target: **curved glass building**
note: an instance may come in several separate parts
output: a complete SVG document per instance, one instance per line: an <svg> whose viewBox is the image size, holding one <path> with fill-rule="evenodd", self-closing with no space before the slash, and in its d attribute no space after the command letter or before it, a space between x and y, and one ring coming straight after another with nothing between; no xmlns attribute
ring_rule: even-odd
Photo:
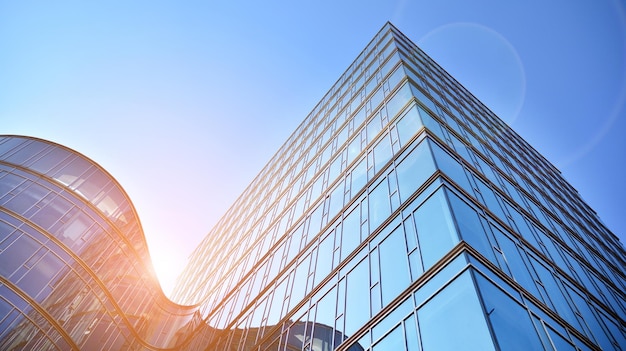
<svg viewBox="0 0 626 351"><path fill-rule="evenodd" d="M0 350L113 350L160 349L175 346L178 334L193 320L195 308L175 305L165 297L156 280L139 220L129 199L115 179L94 162L74 151L54 143L29 137L3 136L0 140Z"/></svg>
<svg viewBox="0 0 626 351"><path fill-rule="evenodd" d="M393 26L386 23L195 250L174 291L175 304L164 297L154 276L141 227L129 199L116 181L93 161L57 144L26 137L7 136L0 138L0 349L103 349L252 350L349 351L534 350L626 350L626 253L622 244L564 179L558 170Z"/></svg>

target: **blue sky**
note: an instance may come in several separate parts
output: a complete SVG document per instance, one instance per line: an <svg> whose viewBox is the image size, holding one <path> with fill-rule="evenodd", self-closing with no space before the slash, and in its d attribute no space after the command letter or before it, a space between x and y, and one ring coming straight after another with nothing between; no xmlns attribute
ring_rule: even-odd
<svg viewBox="0 0 626 351"><path fill-rule="evenodd" d="M626 35L626 10L623 2L605 0L504 2L500 1L268 1L264 2L216 1L109 1L100 3L72 1L0 1L0 133L29 135L51 140L80 151L106 168L124 186L139 212L156 267L167 292L184 264L187 256L387 20L392 22L560 169L611 230L625 241L624 199L626 195Z"/></svg>

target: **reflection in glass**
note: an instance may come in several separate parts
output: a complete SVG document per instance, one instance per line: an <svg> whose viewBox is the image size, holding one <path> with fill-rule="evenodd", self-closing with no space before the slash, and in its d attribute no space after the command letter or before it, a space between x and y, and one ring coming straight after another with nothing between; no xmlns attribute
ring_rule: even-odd
<svg viewBox="0 0 626 351"><path fill-rule="evenodd" d="M458 241L458 236L450 212L443 188L441 188L414 212L414 216L423 263L425 269L429 268L454 246Z"/></svg>
<svg viewBox="0 0 626 351"><path fill-rule="evenodd" d="M469 272L466 271L436 295L418 310L418 320L423 349L428 350L447 351L470 350L483 351L496 350L491 339L487 324Z"/></svg>

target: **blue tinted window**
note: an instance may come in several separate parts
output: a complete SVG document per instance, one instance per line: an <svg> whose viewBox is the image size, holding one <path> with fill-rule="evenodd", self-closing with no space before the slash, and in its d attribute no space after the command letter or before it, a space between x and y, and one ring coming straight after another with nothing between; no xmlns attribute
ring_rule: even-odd
<svg viewBox="0 0 626 351"><path fill-rule="evenodd" d="M5 250L0 253L0 274L6 277L11 277L15 270L24 264L29 257L42 245L35 241L29 236L23 234L16 240Z"/></svg>
<svg viewBox="0 0 626 351"><path fill-rule="evenodd" d="M408 351L419 351L419 342L417 332L417 328L415 319L415 315L411 315L405 320L404 324L406 340L406 346Z"/></svg>
<svg viewBox="0 0 626 351"><path fill-rule="evenodd" d="M55 277L64 266L63 262L55 255L50 252L47 252L36 265L32 267L24 277L17 285L21 288L28 294L33 297L37 296L40 291L50 283L53 283L51 278Z"/></svg>
<svg viewBox="0 0 626 351"><path fill-rule="evenodd" d="M469 272L466 272L457 278L422 307L418 311L419 326L423 349L428 350L446 351L471 350L482 351L495 350L484 315Z"/></svg>
<svg viewBox="0 0 626 351"><path fill-rule="evenodd" d="M530 256L530 260L541 282L541 286L550 293L550 299L554 306L553 309L562 317L579 330L584 331L579 323L559 286L558 280L554 276L551 271L546 268L543 264L539 263L534 257Z"/></svg>
<svg viewBox="0 0 626 351"><path fill-rule="evenodd" d="M392 73L388 80L389 87L392 89L398 84L401 79L405 77L404 71L401 65ZM394 66L396 65L399 60L397 52L392 55L392 56L384 65L381 69L381 74L384 75Z"/></svg>
<svg viewBox="0 0 626 351"><path fill-rule="evenodd" d="M367 181L367 176L366 178L367 172L366 164L368 159L364 158L353 168L351 175L351 195L353 196L357 194L357 192L361 190Z"/></svg>
<svg viewBox="0 0 626 351"><path fill-rule="evenodd" d="M421 120L417 111L417 107L414 105L396 124L401 145L404 146L417 132L422 126Z"/></svg>
<svg viewBox="0 0 626 351"><path fill-rule="evenodd" d="M420 249L425 270L430 267L446 253L458 242L458 238L443 189L440 189L414 212L414 216Z"/></svg>
<svg viewBox="0 0 626 351"><path fill-rule="evenodd" d="M432 174L435 170L434 163L431 156L428 144L429 143L423 142L416 147L397 165L396 169L399 187L400 197L403 202L409 198Z"/></svg>
<svg viewBox="0 0 626 351"><path fill-rule="evenodd" d="M542 344L535 330L528 311L516 302L506 295L499 289L480 275L476 275L476 277L491 326L500 349L504 351L511 351L542 350Z"/></svg>
<svg viewBox="0 0 626 351"><path fill-rule="evenodd" d="M325 278L332 268L333 258L334 234L334 229L330 234L326 236L319 245L317 258L315 272L315 280L314 284L316 285L321 282L321 280Z"/></svg>
<svg viewBox="0 0 626 351"><path fill-rule="evenodd" d="M343 222L343 227L341 245L341 258L342 260L353 251L360 242L360 211L358 205L355 209L346 216Z"/></svg>
<svg viewBox="0 0 626 351"><path fill-rule="evenodd" d="M527 290L535 296L541 299L541 296L538 291L533 278L525 262L522 257L523 253L519 252L520 248L516 244L516 243L497 228L493 226L490 227L497 239L499 246L503 253L509 268L514 279L519 283Z"/></svg>
<svg viewBox="0 0 626 351"><path fill-rule="evenodd" d="M381 117L380 113L377 113L367 124L366 128L367 134L367 142L370 143L377 135L382 129L382 124Z"/></svg>
<svg viewBox="0 0 626 351"><path fill-rule="evenodd" d="M432 102L430 98L425 95L420 89L412 86L413 93L418 100L432 111L436 113L437 109L436 110L436 105Z"/></svg>
<svg viewBox="0 0 626 351"><path fill-rule="evenodd" d="M361 139L360 135L358 135L348 144L347 151L347 164L349 164L360 154L361 150Z"/></svg>
<svg viewBox="0 0 626 351"><path fill-rule="evenodd" d="M388 218L391 212L390 201L389 196L388 183L383 179L369 195L369 216L370 228L373 230L379 226L384 220Z"/></svg>
<svg viewBox="0 0 626 351"><path fill-rule="evenodd" d="M344 194L344 184L342 180L333 190L330 196L330 203L328 213L328 217L331 218L339 212L343 206Z"/></svg>
<svg viewBox="0 0 626 351"><path fill-rule="evenodd" d="M317 303L317 308L314 329L314 338L319 343L324 345L323 349L332 350L333 331L333 327L335 319L336 293L336 289L334 288ZM335 343L340 342L337 339Z"/></svg>
<svg viewBox="0 0 626 351"><path fill-rule="evenodd" d="M387 103L387 111L389 120L392 120L397 113L404 107L412 96L410 86L408 83L405 83Z"/></svg>
<svg viewBox="0 0 626 351"><path fill-rule="evenodd" d="M373 347L373 351L401 350L404 350L404 339L401 324L388 334Z"/></svg>
<svg viewBox="0 0 626 351"><path fill-rule="evenodd" d="M386 134L377 144L373 149L374 157L374 168L375 172L380 171L383 166L391 159L392 153L389 134Z"/></svg>
<svg viewBox="0 0 626 351"><path fill-rule="evenodd" d="M431 145L438 169L439 169L470 194L473 194L473 190L467 178L465 171L463 167L457 160L453 159L451 155L444 151L440 146L435 143Z"/></svg>
<svg viewBox="0 0 626 351"><path fill-rule="evenodd" d="M576 350L574 346L570 343L563 337L555 331L552 328L548 327L548 333L553 344L557 351L566 351L570 350L574 351Z"/></svg>
<svg viewBox="0 0 626 351"><path fill-rule="evenodd" d="M431 115L420 107L417 109L419 110L423 125L433 134L440 138L443 141L447 140L444 135L442 128L438 121L434 119Z"/></svg>
<svg viewBox="0 0 626 351"><path fill-rule="evenodd" d="M584 299L580 294L567 284L564 284L565 289L567 290L569 295L572 299L575 307L582 318L583 323L588 327L591 334L590 339L595 339L596 343L601 346L603 350L610 350L612 347L611 339L605 332L592 311L594 305Z"/></svg>
<svg viewBox="0 0 626 351"><path fill-rule="evenodd" d="M460 234L462 239L465 241L494 263L496 263L495 257L493 251L492 246L487 235L488 233L484 230L478 215L475 210L457 196L455 194L449 193L449 198Z"/></svg>
<svg viewBox="0 0 626 351"><path fill-rule="evenodd" d="M363 260L347 275L345 309L345 336L349 337L368 320L370 315L369 310L369 273L367 260Z"/></svg>
<svg viewBox="0 0 626 351"><path fill-rule="evenodd" d="M365 118L365 108L363 107L354 115L353 120L354 130L358 130L358 127L364 122ZM358 99L354 100L356 101L360 100Z"/></svg>
<svg viewBox="0 0 626 351"><path fill-rule="evenodd" d="M385 306L407 287L411 281L407 262L406 247L403 230L403 226L399 226L384 240L381 243L379 247L380 253L380 260L381 282L383 306Z"/></svg>
<svg viewBox="0 0 626 351"><path fill-rule="evenodd" d="M375 341L386 333L393 327L403 320L408 314L412 312L414 308L413 303L411 298L408 298L392 311L388 313L385 317L372 328L372 337Z"/></svg>

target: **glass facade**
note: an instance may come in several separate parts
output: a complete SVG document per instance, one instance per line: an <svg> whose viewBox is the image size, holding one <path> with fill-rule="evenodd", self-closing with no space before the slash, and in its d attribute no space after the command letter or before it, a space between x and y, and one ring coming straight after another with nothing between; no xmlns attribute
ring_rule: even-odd
<svg viewBox="0 0 626 351"><path fill-rule="evenodd" d="M117 182L97 164L72 150L50 142L28 137L2 136L0 140L0 350L126 350L169 347L176 344L176 332L198 320L196 308L176 305L163 295L154 274L140 223L128 198Z"/></svg>
<svg viewBox="0 0 626 351"><path fill-rule="evenodd" d="M201 316L210 327L199 340L208 350L348 350L575 350L619 350L626 347L624 248L561 176L560 172L451 77L392 25L387 23L318 104L196 250L175 291L175 299L184 304L199 303Z"/></svg>
<svg viewBox="0 0 626 351"><path fill-rule="evenodd" d="M611 350L626 349L626 250L554 167L392 25L384 26L195 250L173 293L177 305L166 300L155 283L139 222L120 185L94 163L63 147L31 138L7 137L0 140L0 290L0 342L25 342L26 329L19 323L31 325L28 333L41 335L37 341L63 349L89 348L92 330L102 324L99 340L111 340L108 349L175 348L185 350ZM119 267L102 266L114 256Z"/></svg>

